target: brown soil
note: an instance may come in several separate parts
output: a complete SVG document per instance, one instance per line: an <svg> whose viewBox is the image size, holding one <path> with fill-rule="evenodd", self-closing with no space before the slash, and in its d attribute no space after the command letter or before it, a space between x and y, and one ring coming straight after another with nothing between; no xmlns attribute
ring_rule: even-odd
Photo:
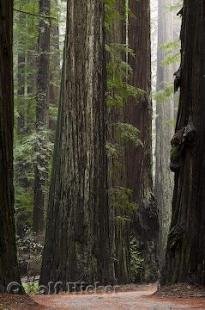
<svg viewBox="0 0 205 310"><path fill-rule="evenodd" d="M160 288L161 289L156 292L156 296L167 297L167 296L182 297L186 298L187 297L204 297L205 299L205 287L196 285L191 285L186 283L182 283L180 284L169 286L164 286Z"/></svg>
<svg viewBox="0 0 205 310"><path fill-rule="evenodd" d="M43 306L41 306L36 302L29 296L25 295L17 295L1 294L0 297L0 310L14 310L12 309L19 310L42 310L47 309Z"/></svg>

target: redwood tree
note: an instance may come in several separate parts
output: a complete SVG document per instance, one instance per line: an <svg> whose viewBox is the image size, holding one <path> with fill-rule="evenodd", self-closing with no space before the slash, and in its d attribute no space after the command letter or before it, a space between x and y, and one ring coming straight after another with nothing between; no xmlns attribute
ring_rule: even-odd
<svg viewBox="0 0 205 310"><path fill-rule="evenodd" d="M205 17L205 6L203 0L198 0L196 6L196 1L190 0L184 0L183 9L183 19L181 33L182 46L181 53L181 68L177 83L180 87L180 98L176 129L176 133L172 141L172 167L175 167L175 182L172 209L172 218L168 241L165 266L163 267L161 284L171 284L179 282L188 282L201 284L205 285L205 210L204 206L205 192L204 182L205 170L205 103Z"/></svg>
<svg viewBox="0 0 205 310"><path fill-rule="evenodd" d="M129 48L133 50L135 57L129 55L129 64L133 71L132 78L130 82L132 85L143 90L144 94L140 99L134 98L129 99L125 109L125 121L139 129L140 133L140 138L143 145L141 148L131 145L126 149L126 155L127 187L133 190L133 200L138 205L138 209L134 216L133 223L133 229L137 242L138 247L144 259L144 268L141 275L141 280L151 280L156 271L156 247L158 228L158 218L157 209L153 195L152 168L152 107L150 98L151 86L151 54L150 31L150 0L129 0L129 7L130 12L129 16L128 37Z"/></svg>
<svg viewBox="0 0 205 310"><path fill-rule="evenodd" d="M68 0L66 40L65 41L64 58L58 122L54 154L53 168L48 209L46 238L40 282L45 285L50 281L62 281L64 285L68 281L85 281L89 283L96 281L103 283L113 282L113 264L111 254L112 241L109 225L110 211L108 205L107 163L106 152L106 119L105 96L106 85L103 23L104 24L102 0Z"/></svg>
<svg viewBox="0 0 205 310"><path fill-rule="evenodd" d="M45 189L48 176L47 147L47 142L48 138L46 132L48 128L49 90L49 62L50 40L50 22L48 18L50 14L50 0L39 0L39 13L46 18L40 18L39 26L38 49L37 91L36 119L36 131L37 135L36 156L35 175L34 186L34 198L33 221L33 229L37 234L42 233L44 229L45 219L45 208L46 196Z"/></svg>
<svg viewBox="0 0 205 310"><path fill-rule="evenodd" d="M164 260L164 254L166 246L167 238L171 216L171 210L173 187L173 175L169 168L169 161L170 147L168 141L170 141L174 131L174 101L173 94L168 97L156 101L156 166L155 193L159 211L160 226L159 247L159 252L160 260ZM169 86L173 79L174 68L174 64L166 65L164 63L166 56L166 50L161 46L174 41L174 26L172 13L169 8L172 4L172 0L158 0L158 45L157 68L157 92L163 91L167 87Z"/></svg>
<svg viewBox="0 0 205 310"><path fill-rule="evenodd" d="M12 51L13 31L13 1L8 1L0 0L0 292L5 292L8 284L13 281L16 281L20 283L19 271L18 271L16 251L14 220L14 200L13 177L13 133L14 119L13 115L14 111L13 100L13 55Z"/></svg>
<svg viewBox="0 0 205 310"><path fill-rule="evenodd" d="M126 192L126 184L125 161L124 154L125 156L125 149L124 147L125 143L121 137L118 130L117 125L124 123L124 106L127 100L121 96L122 101L125 101L121 105L116 102L109 110L109 132L108 141L115 147L117 144L118 156L110 156L109 165L111 207L113 205L113 218L114 240L115 271L117 283L129 283L130 279L129 275L130 267L130 239L129 229L130 225L129 211L127 206L123 200L118 197ZM121 63L126 61L126 47L125 49L126 41L126 5L125 0L116 0L113 5L112 9L116 15L112 20L112 26L107 36L110 46L114 50L110 54L109 64L111 69L108 72L108 80L113 81L121 79L124 84L126 80L125 73L120 66ZM114 87L110 93L114 100L119 94L119 90Z"/></svg>

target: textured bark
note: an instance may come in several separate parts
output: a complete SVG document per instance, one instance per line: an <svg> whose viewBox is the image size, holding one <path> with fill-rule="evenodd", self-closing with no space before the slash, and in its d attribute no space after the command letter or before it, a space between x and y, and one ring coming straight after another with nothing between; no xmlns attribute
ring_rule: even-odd
<svg viewBox="0 0 205 310"><path fill-rule="evenodd" d="M13 11L13 1L7 1L1 0L0 3L0 292L4 292L11 281L18 281L20 284L20 279L17 264L14 222L14 200L13 177L13 122L14 124L13 113L14 109L13 102L13 62L12 47L13 31L12 27Z"/></svg>
<svg viewBox="0 0 205 310"><path fill-rule="evenodd" d="M173 175L169 168L170 160L170 145L166 141L170 141L174 131L174 100L173 95L169 98L165 98L163 102L156 102L156 112L157 116L156 121L156 163L155 196L158 204L160 224L159 245L159 256L161 263L162 263L166 246L167 238L171 216L171 208L173 189ZM162 47L162 45L167 43L172 42L176 39L174 36L173 13L168 8L173 4L171 0L158 0L158 48L157 71L157 91L161 91L166 88L166 86L170 84L173 79L173 75L176 70L174 65L166 66L162 63L166 56L166 52Z"/></svg>
<svg viewBox="0 0 205 310"><path fill-rule="evenodd" d="M52 21L51 28L51 32L50 53L50 75L49 96L49 106L52 107L57 107L59 102L60 84L61 73L60 56L60 48L59 35L60 37L59 30L59 20L54 20L56 21ZM56 119L51 115L50 114L49 121L49 128L53 131L55 131L56 127ZM55 0L53 4L54 9L58 10L58 5L56 0Z"/></svg>
<svg viewBox="0 0 205 310"><path fill-rule="evenodd" d="M90 284L96 281L103 283L113 282L113 264L111 254L111 237L109 227L109 221L110 211L108 205L107 162L105 145L106 141L106 132L105 85L106 87L103 22L103 6L101 0L81 0L77 1L68 0L66 39L65 43L63 73L61 87L59 114L54 155L53 169L48 210L46 238L40 282L46 284L50 281L62 281L64 285L69 281L85 281Z"/></svg>
<svg viewBox="0 0 205 310"><path fill-rule="evenodd" d="M22 35L19 35L18 40L18 77L17 75L18 83L18 88L17 93L18 97L18 101L20 101L20 108L18 112L19 114L17 128L17 132L18 134L25 133L25 113L24 109L25 83L25 65L26 59L25 52L22 48ZM23 24L25 27L25 14L21 13L20 12L18 17L19 19L19 23Z"/></svg>
<svg viewBox="0 0 205 310"><path fill-rule="evenodd" d="M122 220L129 217L128 211L124 210L120 207L114 210L114 228L115 232L114 236L115 262L115 270L116 278L118 283L129 283L130 255L130 222ZM109 136L112 140L112 144L118 143L121 149L119 157L114 159L110 163L111 182L110 186L112 190L117 190L121 187L122 188L126 188L125 156L125 151L123 142L117 134L115 128L116 123L124 122L124 107L112 107L109 114L110 118L110 122L111 128ZM113 21L113 26L111 30L110 39L110 44L126 44L126 5L125 0L116 0L116 10L120 16ZM122 61L126 61L126 52L122 52L121 55ZM121 220L117 219L121 218Z"/></svg>
<svg viewBox="0 0 205 310"><path fill-rule="evenodd" d="M183 149L180 160L180 166L175 175L175 182L172 209L172 218L168 241L165 265L163 269L161 283L164 284L170 284L180 282L187 282L205 284L205 270L204 266L205 258L205 211L204 206L205 192L204 183L205 167L204 163L205 145L205 107L204 103L205 99L205 17L205 8L204 1L200 0L196 2L192 0L184 0L183 17L181 35L182 43L180 88L180 98L176 129L176 134L181 129L187 126L196 128L196 136L192 135L185 136L182 143Z"/></svg>
<svg viewBox="0 0 205 310"><path fill-rule="evenodd" d="M129 63L133 70L133 76L131 84L145 91L145 95L139 99L130 99L125 110L125 121L140 129L140 138L144 147L138 148L131 145L127 148L126 155L127 187L133 189L133 197L138 206L138 211L135 213L133 226L136 238L138 241L139 248L142 253L144 260L144 270L142 271L141 280L150 280L155 277L156 267L156 261L155 254L158 229L158 219L157 208L153 196L152 171L152 108L150 99L151 83L151 55L150 32L150 4L148 0L139 0L141 1L129 0L129 7L130 11L128 32L129 46L135 53L135 57L129 56Z"/></svg>
<svg viewBox="0 0 205 310"><path fill-rule="evenodd" d="M46 19L41 18L39 24L38 53L39 51L38 62L37 85L37 95L36 118L36 123L37 143L36 150L37 154L35 170L34 189L34 197L33 220L33 228L34 232L38 234L43 232L44 228L45 214L45 205L46 197L45 188L47 180L48 168L46 149L46 136L45 132L48 128L48 112L49 104L48 106L49 90L49 62L50 40L50 22ZM39 0L39 11L41 15L50 15L50 0Z"/></svg>

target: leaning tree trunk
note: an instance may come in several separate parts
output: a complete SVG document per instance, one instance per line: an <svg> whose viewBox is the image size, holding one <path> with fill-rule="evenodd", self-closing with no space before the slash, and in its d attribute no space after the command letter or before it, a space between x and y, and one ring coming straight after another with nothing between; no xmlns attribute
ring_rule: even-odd
<svg viewBox="0 0 205 310"><path fill-rule="evenodd" d="M170 147L167 141L170 141L174 131L174 99L172 94L170 97L156 102L156 165L155 194L158 206L160 223L159 246L159 258L161 263L163 262L166 245L168 232L171 216L171 208L173 188L173 176L169 168ZM169 9L173 1L171 0L158 0L158 42L157 77L157 92L163 91L167 87L169 86L173 78L174 68L174 64L168 65L162 64L166 57L166 52L161 45L174 41L173 14Z"/></svg>
<svg viewBox="0 0 205 310"><path fill-rule="evenodd" d="M65 42L63 71L58 122L54 155L53 168L48 209L47 228L40 283L46 284L50 281L62 281L65 289L65 283L69 281L85 281L90 284L98 281L102 283L108 283L113 281L113 264L111 254L111 237L109 229L109 218L107 173L106 142L106 131L105 84L106 79L105 70L104 38L103 29L103 6L101 0L68 0L66 41Z"/></svg>
<svg viewBox="0 0 205 310"><path fill-rule="evenodd" d="M165 266L163 267L161 284L171 284L179 282L188 282L201 284L205 285L205 210L204 206L205 194L204 180L205 172L205 107L205 32L205 8L204 1L200 0L196 2L192 0L184 0L182 29L181 32L182 45L181 54L181 67L175 85L180 86L180 98L176 129L176 133L171 142L172 146L171 166L175 173L175 182L172 209L172 218L168 241Z"/></svg>
<svg viewBox="0 0 205 310"><path fill-rule="evenodd" d="M140 130L140 138L144 147L138 148L131 145L127 148L126 155L127 183L127 187L133 190L133 198L138 206L138 211L135 213L133 226L139 250L140 250L144 259L144 267L140 280L152 280L156 275L156 247L158 228L158 222L157 209L153 195L152 170L152 108L150 99L151 85L151 54L150 31L150 5L149 0L129 0L129 7L130 11L128 32L129 48L131 48L135 54L135 57L129 55L129 63L133 71L133 77L131 81L132 85L145 91L145 94L138 100L135 98L130 99L125 109L125 119L126 123L130 123Z"/></svg>
<svg viewBox="0 0 205 310"><path fill-rule="evenodd" d="M13 281L16 281L20 283L19 270L18 272L16 251L14 221L14 200L13 177L13 124L14 120L13 115L14 111L13 100L13 60L12 49L13 31L12 27L13 23L13 1L8 1L0 0L0 292L5 292L8 284Z"/></svg>
<svg viewBox="0 0 205 310"><path fill-rule="evenodd" d="M47 143L48 115L48 110L49 106L48 102L49 94L49 62L50 40L50 21L46 17L40 19L39 27L38 50L38 62L37 85L37 95L36 118L36 131L37 137L36 154L35 176L34 183L34 197L33 220L33 228L34 232L38 235L43 233L44 229L45 211L46 193L45 193L48 176L47 149ZM50 0L39 0L39 10L40 14L48 17L50 13Z"/></svg>

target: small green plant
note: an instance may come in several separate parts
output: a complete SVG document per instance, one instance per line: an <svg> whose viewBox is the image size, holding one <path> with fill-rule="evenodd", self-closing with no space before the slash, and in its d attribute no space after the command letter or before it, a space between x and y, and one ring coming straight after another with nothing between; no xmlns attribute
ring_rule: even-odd
<svg viewBox="0 0 205 310"><path fill-rule="evenodd" d="M130 254L131 258L130 263L130 277L132 282L135 283L139 281L141 272L143 271L144 267L144 260L138 248L137 243L135 238L133 237L130 242Z"/></svg>
<svg viewBox="0 0 205 310"><path fill-rule="evenodd" d="M23 285L24 289L26 293L26 294L33 295L38 294L39 292L39 285L37 281L35 282L24 282Z"/></svg>
<svg viewBox="0 0 205 310"><path fill-rule="evenodd" d="M141 140L139 138L140 132L135 126L131 125L132 124L117 122L119 123L115 123L114 126L116 130L116 136L119 141L124 144L128 142L132 143L135 146L143 146L143 144Z"/></svg>
<svg viewBox="0 0 205 310"><path fill-rule="evenodd" d="M112 188L110 193L111 197L111 203L113 208L118 211L120 210L124 212L125 213L126 211L127 215L129 215L133 214L134 210L135 212L137 208L137 204L135 204L132 200L133 193L132 190L129 189L124 187L114 187L116 188Z"/></svg>

